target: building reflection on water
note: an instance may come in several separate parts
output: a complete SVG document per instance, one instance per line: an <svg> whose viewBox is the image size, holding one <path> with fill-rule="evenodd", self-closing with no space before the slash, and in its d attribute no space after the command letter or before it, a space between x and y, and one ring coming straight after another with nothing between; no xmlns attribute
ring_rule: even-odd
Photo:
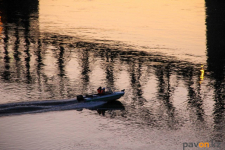
<svg viewBox="0 0 225 150"><path fill-rule="evenodd" d="M207 54L208 58L207 61L208 69L211 73L211 77L214 81L213 85L214 89L214 114L213 112L214 120L214 131L215 137L213 137L217 140L225 139L224 117L225 112L224 111L225 103L224 96L224 88L225 83L224 79L225 75L225 42L224 44L225 38L225 31L224 27L225 25L225 9L224 11L225 3L222 1L213 1L205 0L206 10L206 16L207 14L206 20L207 32L206 30L207 40Z"/></svg>
<svg viewBox="0 0 225 150"><path fill-rule="evenodd" d="M127 93L125 97L128 101L125 106L126 111L119 115L129 118L133 118L134 121L140 121L144 124L151 126L166 126L171 129L176 129L181 126L178 115L178 108L176 106L176 99L181 99L175 94L181 83L187 94L184 101L190 114L190 118L194 118L191 122L196 125L205 125L207 121L204 105L205 102L202 93L202 87L211 91L211 87L207 85L213 83L214 97L214 110L213 114L214 124L215 136L224 137L224 125L222 125L224 118L224 69L225 61L224 42L225 38L223 33L225 17L219 14L225 14L223 9L225 5L217 4L211 5L216 2L206 1L206 12L207 16L206 20L207 30L207 54L208 58L205 76L202 72L201 64L196 64L150 53L140 51L130 48L126 48L116 43L111 45L103 42L85 42L70 36L60 35L52 33L42 33L39 31L38 0L26 0L19 4L12 0L9 1L3 0L1 9L2 23L2 35L3 39L0 44L4 48L0 50L4 57L0 58L1 64L1 82L21 83L31 91L38 91L40 94L38 99L55 98L66 98L75 96L75 93L83 94L87 91L92 92L96 92L97 87L103 83L108 87L115 89L126 88ZM73 59L77 59L78 68L74 63L72 67L68 68L68 64ZM119 83L118 75L126 81L127 85L123 85ZM99 73L94 80L93 74L98 68ZM151 89L155 89L156 93L148 93ZM220 12L214 12L216 6ZM127 75L121 76L124 71ZM219 15L220 19L216 19ZM153 83L152 78L155 79Z"/></svg>

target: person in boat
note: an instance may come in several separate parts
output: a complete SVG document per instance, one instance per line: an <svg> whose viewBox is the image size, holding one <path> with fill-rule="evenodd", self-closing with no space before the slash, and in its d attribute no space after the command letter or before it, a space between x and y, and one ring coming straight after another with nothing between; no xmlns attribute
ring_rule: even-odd
<svg viewBox="0 0 225 150"><path fill-rule="evenodd" d="M103 87L99 87L97 90L98 94L101 94L102 88Z"/></svg>
<svg viewBox="0 0 225 150"><path fill-rule="evenodd" d="M105 87L104 87L101 92L101 94L105 94Z"/></svg>
<svg viewBox="0 0 225 150"><path fill-rule="evenodd" d="M104 95L105 93L105 88L99 87L97 90L98 94Z"/></svg>

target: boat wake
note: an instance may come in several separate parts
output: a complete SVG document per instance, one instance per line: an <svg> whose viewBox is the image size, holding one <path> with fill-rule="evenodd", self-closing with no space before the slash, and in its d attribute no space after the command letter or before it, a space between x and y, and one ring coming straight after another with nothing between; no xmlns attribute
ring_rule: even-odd
<svg viewBox="0 0 225 150"><path fill-rule="evenodd" d="M22 102L14 103L0 104L0 116L17 115L21 114L34 113L38 113L50 111L54 111L71 110L93 109L95 109L107 103L108 102L103 101L87 102L80 102L80 103L75 99L69 99L67 100L58 100L40 101Z"/></svg>

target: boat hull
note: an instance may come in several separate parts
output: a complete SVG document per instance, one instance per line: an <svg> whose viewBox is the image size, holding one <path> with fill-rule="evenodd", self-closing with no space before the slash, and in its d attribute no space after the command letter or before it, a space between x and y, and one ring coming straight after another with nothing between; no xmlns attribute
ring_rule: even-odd
<svg viewBox="0 0 225 150"><path fill-rule="evenodd" d="M110 94L104 95L94 95L91 97L84 97L84 99L86 102L93 101L111 101L116 100L120 98L124 95L125 92L123 91L118 91L120 92L115 92Z"/></svg>

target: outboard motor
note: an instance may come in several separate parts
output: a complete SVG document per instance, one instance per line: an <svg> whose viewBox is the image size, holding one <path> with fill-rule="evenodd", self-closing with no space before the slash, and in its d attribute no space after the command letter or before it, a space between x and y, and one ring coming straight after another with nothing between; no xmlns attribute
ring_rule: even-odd
<svg viewBox="0 0 225 150"><path fill-rule="evenodd" d="M77 95L77 101L79 102L84 101L84 99L83 95Z"/></svg>

